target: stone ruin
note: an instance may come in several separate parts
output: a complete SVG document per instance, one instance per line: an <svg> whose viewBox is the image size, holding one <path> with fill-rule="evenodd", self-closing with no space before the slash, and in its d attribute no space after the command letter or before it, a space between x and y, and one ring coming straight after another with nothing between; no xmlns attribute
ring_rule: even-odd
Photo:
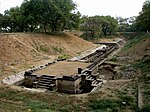
<svg viewBox="0 0 150 112"><path fill-rule="evenodd" d="M76 75L72 75L68 76L68 74L61 76L45 74L35 74L34 72L38 70L43 69L48 66L50 66L53 64L58 63L56 62L48 63L44 65L27 70L24 73L23 71L24 78L22 83L18 83L18 85L24 86L30 88L40 88L49 90L54 91L58 91L58 92L74 94L87 93L97 89L99 87L103 84L103 80L100 78L99 73L100 67L106 60L108 55L114 51L119 48L119 47L118 43L122 43L120 41L115 44L116 43L107 43L100 48L98 48L88 54L79 56L71 59L68 61L75 61L89 63L89 64L85 69L81 68L78 68L78 71ZM5 78L3 81L4 82L5 82L9 79ZM103 42L102 44L104 44ZM16 82L15 83L16 85Z"/></svg>

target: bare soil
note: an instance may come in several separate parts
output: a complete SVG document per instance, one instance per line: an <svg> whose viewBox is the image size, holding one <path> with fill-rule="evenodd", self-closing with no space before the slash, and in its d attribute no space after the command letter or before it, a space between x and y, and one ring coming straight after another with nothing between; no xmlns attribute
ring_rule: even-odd
<svg viewBox="0 0 150 112"><path fill-rule="evenodd" d="M125 61L136 61L146 58L148 58L149 60L150 56L150 37L149 39L150 35L148 38L146 38L139 42L131 48L125 51L120 52L120 53L117 55L121 57L125 57L128 59Z"/></svg>
<svg viewBox="0 0 150 112"><path fill-rule="evenodd" d="M47 34L42 34L28 33L0 34L0 79L4 78L6 76L17 73L18 72L26 69L35 66L51 61L61 55L65 54L70 55L70 57L85 50L95 47L95 45L90 42L84 40L78 37L66 32L62 33L54 34L53 35Z"/></svg>

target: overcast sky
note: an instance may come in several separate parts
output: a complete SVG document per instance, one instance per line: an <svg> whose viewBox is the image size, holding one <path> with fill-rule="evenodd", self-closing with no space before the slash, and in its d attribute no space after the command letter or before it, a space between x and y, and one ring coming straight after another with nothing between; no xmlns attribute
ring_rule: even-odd
<svg viewBox="0 0 150 112"><path fill-rule="evenodd" d="M145 0L73 0L78 6L77 8L82 15L94 16L95 15L110 15L114 17L119 16L126 18L128 17L137 16L140 11L142 10L142 6ZM23 0L0 0L0 13L3 13L5 9L10 9L10 7L20 6Z"/></svg>

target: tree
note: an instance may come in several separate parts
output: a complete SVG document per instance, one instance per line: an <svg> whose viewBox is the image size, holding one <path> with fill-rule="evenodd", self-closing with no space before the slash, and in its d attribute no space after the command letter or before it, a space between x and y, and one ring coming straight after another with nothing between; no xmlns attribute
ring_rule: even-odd
<svg viewBox="0 0 150 112"><path fill-rule="evenodd" d="M6 32L10 32L10 31L12 27L12 21L9 14L8 10L7 9L4 13L4 15L0 18L2 18L1 21L1 29L4 33L4 30Z"/></svg>
<svg viewBox="0 0 150 112"><path fill-rule="evenodd" d="M0 33L2 29L2 24L3 14L0 13Z"/></svg>
<svg viewBox="0 0 150 112"><path fill-rule="evenodd" d="M144 2L142 10L139 14L139 15L136 19L136 26L138 31L141 31L148 32L146 31L150 32L150 1L148 0L145 2Z"/></svg>
<svg viewBox="0 0 150 112"><path fill-rule="evenodd" d="M86 37L87 39L88 32L92 35L90 35L93 39L95 37L95 33L99 34L97 33L99 33L101 29L101 25L98 20L95 19L97 18L89 17L88 20L87 18L85 22L81 24L81 30L85 31L86 33Z"/></svg>
<svg viewBox="0 0 150 112"><path fill-rule="evenodd" d="M6 11L4 15L0 15L1 21L0 19L0 24L2 29L6 29L10 31L11 32L21 32L26 31L32 32L36 30L36 29L44 31L58 31L60 30L77 28L79 27L80 19L81 14L79 12L75 13L71 13L76 9L76 4L71 0L24 0L21 6L19 7L13 7Z"/></svg>
<svg viewBox="0 0 150 112"><path fill-rule="evenodd" d="M11 28L11 32L15 31L16 32L23 32L24 24L23 24L25 19L23 18L21 17L23 17L21 11L20 7L14 7L10 8L10 9L7 13L11 20L11 25L12 23Z"/></svg>
<svg viewBox="0 0 150 112"><path fill-rule="evenodd" d="M85 32L90 31L91 31L92 35L93 34L92 36L93 38L95 33L98 35L102 34L100 33L103 32L103 35L106 36L109 34L110 35L116 32L117 30L118 24L117 20L110 16L98 16L88 17L84 16L82 19L82 21L85 21L83 22L82 22L81 26L82 30L87 31Z"/></svg>
<svg viewBox="0 0 150 112"><path fill-rule="evenodd" d="M79 16L78 12L77 14L70 13L76 8L76 4L74 4L72 0L29 0L31 1L25 0L21 6L23 10L23 14L26 18L26 26L30 26L30 27L33 31L35 27L36 29L36 26L41 25L44 27L45 33L46 31L47 26L49 26L49 30L54 31L62 30L68 26L70 26L67 24L69 24L73 25L74 24L71 24L73 19L76 21L78 20ZM75 18L77 19L74 19Z"/></svg>

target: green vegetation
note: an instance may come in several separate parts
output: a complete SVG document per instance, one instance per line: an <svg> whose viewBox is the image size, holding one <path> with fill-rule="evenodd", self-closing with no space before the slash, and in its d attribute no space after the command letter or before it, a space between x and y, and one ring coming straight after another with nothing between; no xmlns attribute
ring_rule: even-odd
<svg viewBox="0 0 150 112"><path fill-rule="evenodd" d="M137 70L140 70L141 71L141 75L138 77L141 84L143 84L143 87L142 85L143 89L143 97L144 103L145 105L149 105L150 103L149 104L150 98L150 79L148 74L150 74L150 59L147 59L143 60L139 62L138 62L132 66Z"/></svg>
<svg viewBox="0 0 150 112"><path fill-rule="evenodd" d="M109 60L109 61L113 61L113 62L117 61L117 57L116 56L112 56Z"/></svg>
<svg viewBox="0 0 150 112"><path fill-rule="evenodd" d="M149 22L150 18L150 1L148 0L146 0L143 5L142 11L141 11L137 17L135 16L127 18L117 17L119 27L118 25L118 31L121 32L148 32L146 31L150 32L150 20Z"/></svg>
<svg viewBox="0 0 150 112"><path fill-rule="evenodd" d="M146 32L149 31L150 33L150 1L148 0L146 0L144 3L142 10L139 15L136 19L135 25L137 29L137 31L142 31Z"/></svg>
<svg viewBox="0 0 150 112"><path fill-rule="evenodd" d="M137 33L135 37L130 36L133 38L130 38L130 39L122 50L125 51L126 51L131 48L143 39L145 38L149 38L148 34L144 33L138 33L138 36Z"/></svg>
<svg viewBox="0 0 150 112"><path fill-rule="evenodd" d="M45 46L40 46L40 50L44 52L48 52L50 50Z"/></svg>
<svg viewBox="0 0 150 112"><path fill-rule="evenodd" d="M80 19L81 15L80 12L76 12L77 4L74 3L73 0L24 0L21 5L20 7L13 7L8 10L5 11L4 14L0 14L0 29L4 32L43 32L58 31L77 29L81 28L79 29L86 32L85 33L84 37L90 37L94 38L95 37L99 37L102 35L106 36L109 35L116 33L117 31L122 32L150 32L150 1L148 0L144 2L142 10L139 14L139 16L135 17L124 18L120 17L114 18L110 16L95 16L89 17L83 15Z"/></svg>
<svg viewBox="0 0 150 112"><path fill-rule="evenodd" d="M64 54L59 56L58 55L58 60L65 60L70 58L70 55Z"/></svg>
<svg viewBox="0 0 150 112"><path fill-rule="evenodd" d="M135 106L134 100L132 96L120 96L120 99L111 99L113 98L107 99L95 99L90 102L90 106L93 111L98 112L119 112L123 111L126 107L132 108L130 109L134 110L136 109Z"/></svg>
<svg viewBox="0 0 150 112"><path fill-rule="evenodd" d="M77 29L79 26L79 20L80 14L79 12L73 13L72 13L76 8L77 5L71 0L24 0L20 7L13 7L8 10L5 11L4 14L0 14L0 29L5 32L31 32L36 31L41 32L46 31L44 32L55 31L61 31L65 29Z"/></svg>
<svg viewBox="0 0 150 112"><path fill-rule="evenodd" d="M57 52L61 53L65 50L63 48L56 46L52 46L52 49Z"/></svg>
<svg viewBox="0 0 150 112"><path fill-rule="evenodd" d="M148 105L144 105L141 110L141 112L150 112L150 104Z"/></svg>
<svg viewBox="0 0 150 112"><path fill-rule="evenodd" d="M51 111L51 110L48 103L47 103L43 101L35 100L31 100L26 102L26 106L30 108L29 109L33 110L31 111L34 112L47 112Z"/></svg>
<svg viewBox="0 0 150 112"><path fill-rule="evenodd" d="M101 34L102 32L105 37L109 34L110 35L117 31L117 20L110 16L97 16L89 17L83 16L81 20L82 22L81 26L81 30L85 31L84 37L87 38L91 37L92 38L99 37Z"/></svg>
<svg viewBox="0 0 150 112"><path fill-rule="evenodd" d="M150 59L144 59L146 60L141 60L141 61L134 64L133 67L138 70L139 69L143 72L141 73L146 73L150 72ZM146 76L145 74L144 77L146 77ZM144 79L147 80L146 78Z"/></svg>
<svg viewBox="0 0 150 112"><path fill-rule="evenodd" d="M90 105L93 111L94 110L96 112L119 112L119 110L121 106L121 102L119 100L109 99L103 99L99 100L95 100L91 101L91 105Z"/></svg>
<svg viewBox="0 0 150 112"><path fill-rule="evenodd" d="M84 111L84 108L82 108L83 102L82 102L75 98L77 97L71 97L73 96L58 93L54 92L42 93L37 93L21 91L14 90L10 89L12 88L0 87L0 111L3 112L16 112L14 111L20 112L18 111L25 112L29 111L36 112L53 112L58 111L69 112L70 110L75 112ZM79 104L80 102L80 106Z"/></svg>

